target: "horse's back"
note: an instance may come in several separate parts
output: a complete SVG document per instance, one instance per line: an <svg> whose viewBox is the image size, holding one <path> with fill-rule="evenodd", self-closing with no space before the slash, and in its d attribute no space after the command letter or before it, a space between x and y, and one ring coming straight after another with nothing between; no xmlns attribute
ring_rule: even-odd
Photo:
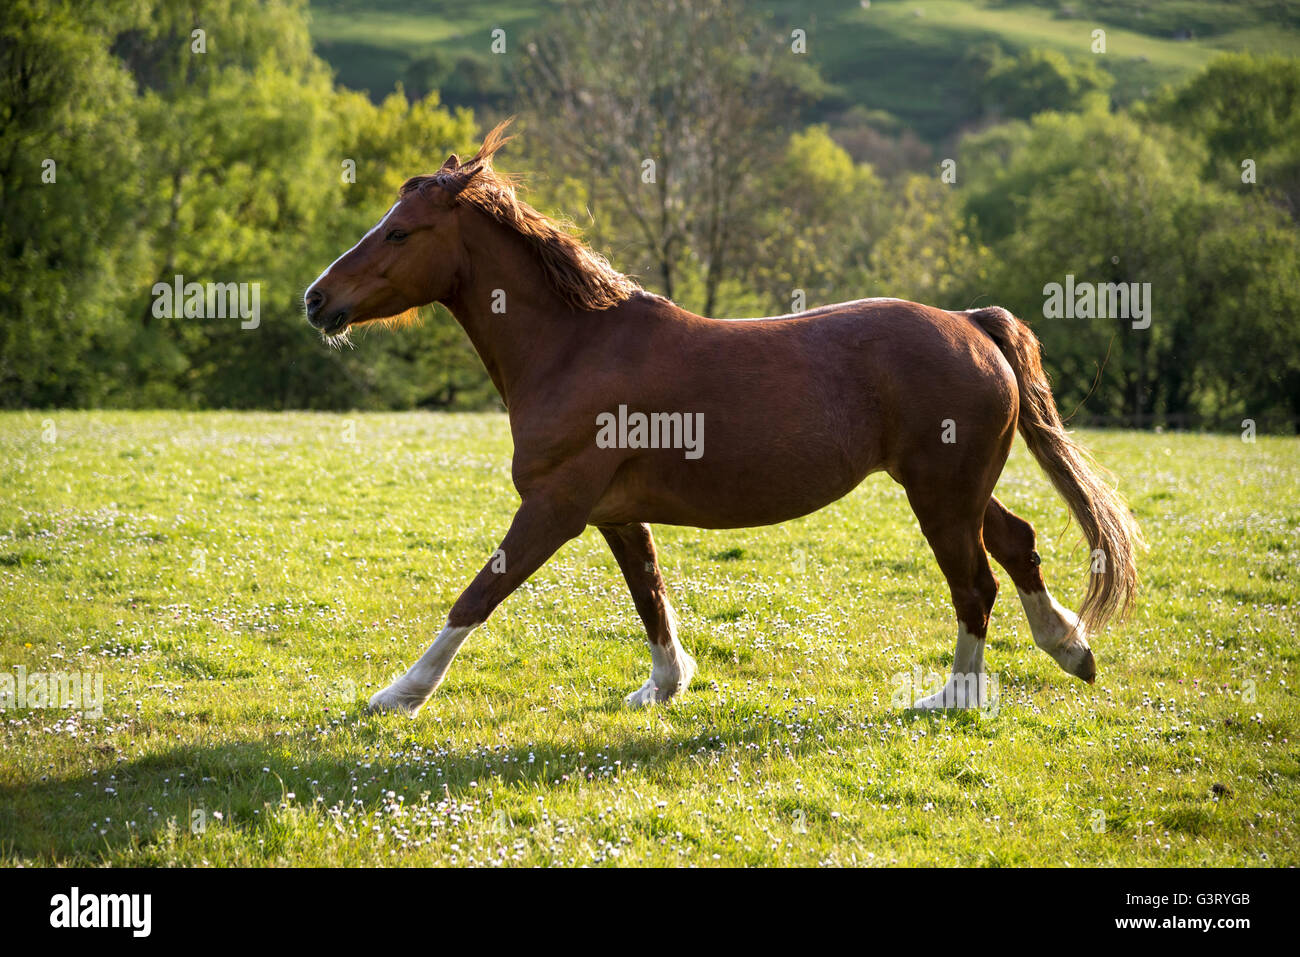
<svg viewBox="0 0 1300 957"><path fill-rule="evenodd" d="M607 364L599 382L588 377L585 388L610 395L608 408L700 414L703 425L702 455L695 461L666 448L629 455L600 512L603 520L625 520L625 506L638 505L645 520L676 524L735 527L781 521L812 511L847 493L873 471L895 471L896 463L922 445L941 442L946 420L956 421L962 440L979 433L1004 434L1015 384L995 345L966 316L903 300L856 300L769 320L710 320L688 314L664 328L648 330L629 381L617 373L624 363Z"/></svg>

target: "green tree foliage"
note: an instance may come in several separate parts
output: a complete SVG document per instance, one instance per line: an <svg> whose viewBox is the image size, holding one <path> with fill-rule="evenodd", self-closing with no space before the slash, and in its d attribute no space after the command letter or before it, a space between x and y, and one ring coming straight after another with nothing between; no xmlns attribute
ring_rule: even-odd
<svg viewBox="0 0 1300 957"><path fill-rule="evenodd" d="M450 151L473 152L481 132L470 112L446 110L435 87L514 88L528 112L502 165L527 173L535 206L578 216L591 241L618 265L688 306L716 315L761 315L865 296L900 296L955 309L1001 303L1034 325L1063 405L1092 415L1283 424L1300 419L1300 231L1300 60L1226 54L1193 79L1122 112L1113 112L1104 61L1031 50L1009 59L993 41L971 50L964 67L988 120L1011 117L945 146L957 165L906 145L906 132L861 109L827 126L800 127L798 107L822 81L784 32L728 0L676 0L668 9L640 0L641 15L583 0L480 77L441 57L410 63L411 97L399 88L378 102L341 87L312 50L303 0L105 0L9 0L0 16L0 406L490 407L497 399L464 333L440 306L415 327L355 335L356 351L329 350L303 322L300 297L313 278L377 221L407 176L436 169ZM1134 329L1133 317L1050 318L1044 288L1069 276L1086 283L1151 284L1150 326ZM239 318L178 318L155 311L154 285L184 281L259 284L260 324L242 329Z"/></svg>
<svg viewBox="0 0 1300 957"><path fill-rule="evenodd" d="M143 186L138 170L144 151L138 135L132 77L107 50L106 36L73 5L16 0L0 12L0 249L0 401L7 405L83 404L103 401L116 387L112 354L132 325L115 307L129 291L146 245L132 226Z"/></svg>
<svg viewBox="0 0 1300 957"><path fill-rule="evenodd" d="M1296 357L1300 355L1300 310L1276 288L1294 282L1299 239L1282 214L1255 196L1245 196L1199 177L1205 151L1163 128L1144 126L1132 117L1096 110L1083 114L1041 114L1030 123L968 139L963 147L973 183L966 202L997 262L990 284L1000 301L1034 325L1065 408L1084 403L1086 413L1146 420L1150 415L1217 417L1243 410L1262 420L1290 416L1295 408ZM1069 275L1076 282L1150 284L1150 327L1134 328L1134 317L1064 318L1047 315L1047 284L1065 284ZM1246 344L1264 341L1276 347L1264 352Z"/></svg>
<svg viewBox="0 0 1300 957"><path fill-rule="evenodd" d="M988 280L991 268L989 250L970 235L959 199L951 186L932 176L912 175L901 184L898 200L890 211L889 228L874 248L871 259L871 276L875 295L886 295L934 304L949 309L975 308L989 304L993 287Z"/></svg>
<svg viewBox="0 0 1300 957"><path fill-rule="evenodd" d="M0 401L9 405L95 404L250 407L364 407L482 405L491 393L485 376L445 312L429 315L426 326L369 338L367 358L329 350L303 323L300 295L317 273L359 238L390 203L407 175L436 168L448 152L474 143L474 118L442 109L436 93L412 103L398 91L379 104L335 86L323 62L313 55L300 1L208 0L194 7L161 2L118 3L87 19L77 5L21 0L4 14L0 66L5 121L0 146L0 187L4 192ZM260 289L260 325L246 330L238 319L176 318L155 315L153 287L178 275L188 282L257 283ZM41 183L43 158L56 161L56 182Z"/></svg>
<svg viewBox="0 0 1300 957"><path fill-rule="evenodd" d="M1263 190L1295 219L1300 221L1300 60L1278 56L1256 57L1248 53L1221 54L1199 75L1182 87L1166 89L1141 111L1140 115L1172 125L1185 135L1204 143L1208 150L1204 176L1243 191ZM1243 168L1248 162L1255 168L1249 172Z"/></svg>
<svg viewBox="0 0 1300 957"><path fill-rule="evenodd" d="M1114 77L1088 59L1068 59L1056 50L1031 49L1016 57L998 57L992 63L980 84L985 110L1011 118L1028 118L1039 112L1082 110L1104 100L1114 81Z"/></svg>
<svg viewBox="0 0 1300 957"><path fill-rule="evenodd" d="M826 126L813 126L792 135L764 182L753 223L748 227L758 239L744 268L746 285L766 294L757 311L791 309L794 289L802 290L808 306L867 295L870 249L886 226L884 184L868 164L857 164L830 136Z"/></svg>

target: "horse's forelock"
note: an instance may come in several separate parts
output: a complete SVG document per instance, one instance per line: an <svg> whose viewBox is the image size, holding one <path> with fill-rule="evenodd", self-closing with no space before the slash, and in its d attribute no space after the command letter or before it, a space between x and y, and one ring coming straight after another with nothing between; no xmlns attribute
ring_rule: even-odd
<svg viewBox="0 0 1300 957"><path fill-rule="evenodd" d="M513 229L533 245L553 286L569 304L577 308L593 310L605 309L624 301L641 288L638 283L617 271L602 257L566 231L562 225L519 199L515 180L494 170L491 159L510 138L503 132L513 120L512 116L491 130L474 156L462 164L452 165L450 160L436 173L419 175L408 179L398 191L401 198L430 187L441 188L460 200L486 213L496 221Z"/></svg>

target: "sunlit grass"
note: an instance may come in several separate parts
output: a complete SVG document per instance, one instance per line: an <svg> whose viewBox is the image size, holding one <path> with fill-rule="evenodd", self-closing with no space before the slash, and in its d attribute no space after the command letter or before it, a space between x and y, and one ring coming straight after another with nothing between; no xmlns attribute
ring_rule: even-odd
<svg viewBox="0 0 1300 957"><path fill-rule="evenodd" d="M440 690L416 720L365 715L364 699L422 651L462 588L496 547L514 509L507 421L494 415L12 413L0 416L0 671L102 673L106 701L101 719L37 708L0 715L0 862L148 864L635 864L1297 864L1297 560L1300 556L1300 440L1091 432L1084 438L1119 476L1152 543L1134 619L1095 640L1100 677L1093 688L1066 676L1033 644L1010 587L998 599L987 657L1002 692L997 716L916 717L893 704L900 674L943 671L953 648L948 593L898 487L881 475L820 513L779 527L728 532L657 528L664 568L699 672L688 694L669 708L631 713L621 703L649 669L639 621L606 544L593 530L569 545L471 637ZM1047 576L1062 600L1078 601L1086 557L1045 479L1018 443L998 495L1037 525Z"/></svg>

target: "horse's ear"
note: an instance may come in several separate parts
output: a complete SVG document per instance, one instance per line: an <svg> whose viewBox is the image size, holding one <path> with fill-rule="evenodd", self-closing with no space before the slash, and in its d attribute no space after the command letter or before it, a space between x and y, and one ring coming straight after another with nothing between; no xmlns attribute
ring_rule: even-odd
<svg viewBox="0 0 1300 957"><path fill-rule="evenodd" d="M451 153L440 169L439 172L455 170L461 165L457 154Z"/></svg>
<svg viewBox="0 0 1300 957"><path fill-rule="evenodd" d="M482 165L474 165L466 167L462 167L449 173L441 180L440 184L447 193L453 198L459 195L482 170Z"/></svg>

